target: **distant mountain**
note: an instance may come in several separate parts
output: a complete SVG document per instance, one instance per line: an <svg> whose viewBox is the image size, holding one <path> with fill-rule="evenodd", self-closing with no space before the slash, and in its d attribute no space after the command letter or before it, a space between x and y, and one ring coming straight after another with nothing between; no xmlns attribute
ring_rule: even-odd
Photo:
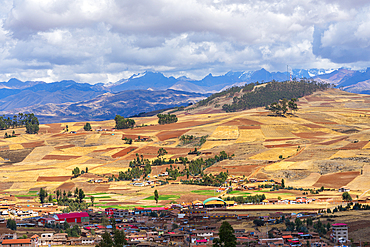
<svg viewBox="0 0 370 247"><path fill-rule="evenodd" d="M14 112L24 108L32 109L43 105L52 104L61 104L65 103L72 104L78 102L92 100L101 95L108 93L117 93L129 90L146 90L161 91L169 89L177 91L184 91L204 94L209 93L215 93L234 86L240 86L255 82L284 81L290 78L289 72L270 72L262 68L262 69L254 71L231 71L223 75L215 75L209 74L202 79L196 80L182 76L178 78L172 76L168 77L159 72L152 72L148 71L143 73L133 75L127 79L122 79L116 82L107 84L97 84L93 85L86 83L80 83L70 80L65 80L51 83L47 83L40 81L23 81L13 78L6 82L0 82L0 111L5 112ZM290 70L291 76L294 79L308 78L333 84L338 87L350 92L370 94L370 69L363 71L358 71L342 68L335 70L313 69L296 69Z"/></svg>
<svg viewBox="0 0 370 247"><path fill-rule="evenodd" d="M109 89L113 92L118 92L126 90L130 90L145 89L143 90L152 89L161 90L169 88L177 82L177 80L173 77L165 77L162 73L156 72L144 72L146 73L131 76L129 79L125 80L125 79L121 80L114 84L109 87Z"/></svg>
<svg viewBox="0 0 370 247"><path fill-rule="evenodd" d="M316 80L334 84L337 88L341 88L346 91L356 93L369 94L370 90L370 68L368 68L364 71L358 71L347 69L342 68L327 74L319 75L312 78Z"/></svg>
<svg viewBox="0 0 370 247"><path fill-rule="evenodd" d="M27 107L19 109L22 112L33 112L39 119L41 123L63 122L74 121L83 121L104 120L113 119L117 113L118 114L127 117L144 112L148 112L177 106L186 106L191 103L195 103L211 94L204 94L179 91L169 89L167 90L154 91L148 90L128 90L117 93L106 93L95 98L88 100L75 103L51 104L38 105L31 107Z"/></svg>
<svg viewBox="0 0 370 247"><path fill-rule="evenodd" d="M16 79L12 79L7 82L0 83L0 85L5 85L9 88L0 88L0 111L7 111L19 108L28 107L39 104L57 103L76 102L91 99L108 91L106 88L100 85L93 85L86 83L78 83L74 81L63 81L50 83L40 82L35 83L31 82L22 82Z"/></svg>

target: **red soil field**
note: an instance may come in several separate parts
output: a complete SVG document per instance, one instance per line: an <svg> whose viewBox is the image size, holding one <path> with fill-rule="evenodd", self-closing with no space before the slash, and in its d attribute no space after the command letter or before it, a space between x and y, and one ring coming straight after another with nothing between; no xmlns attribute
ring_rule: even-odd
<svg viewBox="0 0 370 247"><path fill-rule="evenodd" d="M68 182L64 183L55 189L57 190L66 191L66 192L72 190L73 187L75 187L75 184L72 182Z"/></svg>
<svg viewBox="0 0 370 247"><path fill-rule="evenodd" d="M324 128L322 126L314 124L304 124L302 125L310 128Z"/></svg>
<svg viewBox="0 0 370 247"><path fill-rule="evenodd" d="M261 127L259 126L238 126L238 129L261 129Z"/></svg>
<svg viewBox="0 0 370 247"><path fill-rule="evenodd" d="M221 126L226 125L226 126L235 125L260 125L264 124L256 121L243 118L236 118L236 119L226 122L222 124L221 125Z"/></svg>
<svg viewBox="0 0 370 247"><path fill-rule="evenodd" d="M109 148L98 150L94 150L93 153L101 152L105 152L109 151L120 148L118 147L111 147L113 148Z"/></svg>
<svg viewBox="0 0 370 247"><path fill-rule="evenodd" d="M13 182L1 182L0 185L0 191L1 191L5 190L10 189L13 184Z"/></svg>
<svg viewBox="0 0 370 247"><path fill-rule="evenodd" d="M292 140L296 140L298 138L283 138L281 139L266 139L265 142L280 141Z"/></svg>
<svg viewBox="0 0 370 247"><path fill-rule="evenodd" d="M43 146L45 146L44 141L37 141L39 142L24 143L20 144L25 148L33 148Z"/></svg>
<svg viewBox="0 0 370 247"><path fill-rule="evenodd" d="M62 149L74 147L76 146L72 144L68 144L70 145L65 145L56 147L54 148L58 150Z"/></svg>
<svg viewBox="0 0 370 247"><path fill-rule="evenodd" d="M66 160L75 159L80 157L82 156L75 156L59 155L47 155L43 157L42 160Z"/></svg>
<svg viewBox="0 0 370 247"><path fill-rule="evenodd" d="M63 136L63 137L67 134L61 133L53 135L50 137L59 137Z"/></svg>
<svg viewBox="0 0 370 247"><path fill-rule="evenodd" d="M292 133L295 135L301 138L310 139L317 139L317 136L321 136L326 135L328 134L324 132L302 132L300 133Z"/></svg>
<svg viewBox="0 0 370 247"><path fill-rule="evenodd" d="M112 158L116 158L121 157L126 155L130 152L132 152L136 149L138 148L136 147L131 146L131 147L124 148L124 149L116 153L111 156Z"/></svg>
<svg viewBox="0 0 370 247"><path fill-rule="evenodd" d="M2 146L1 148L0 146L0 151L9 150L9 146Z"/></svg>
<svg viewBox="0 0 370 247"><path fill-rule="evenodd" d="M162 141L173 138L177 138L189 131L189 129L186 129L184 130L165 131L161 132L160 133L156 135L160 141Z"/></svg>
<svg viewBox="0 0 370 247"><path fill-rule="evenodd" d="M339 148L341 150L356 150L361 149L369 142L367 141L360 141L357 143L350 143L343 147Z"/></svg>
<svg viewBox="0 0 370 247"><path fill-rule="evenodd" d="M55 123L51 124L46 124L44 125L51 127L49 128L45 128L42 126L40 126L40 132L47 133L45 132L50 133L58 133L64 129L61 125L60 123Z"/></svg>
<svg viewBox="0 0 370 247"><path fill-rule="evenodd" d="M341 137L330 141L319 143L317 144L324 145L330 145L338 142L343 140L347 138L348 137Z"/></svg>
<svg viewBox="0 0 370 247"><path fill-rule="evenodd" d="M73 176L58 176L48 177L46 176L42 177L44 176L39 176L37 180L37 182L63 182L68 180Z"/></svg>
<svg viewBox="0 0 370 247"><path fill-rule="evenodd" d="M209 121L188 121L184 122L167 124L163 125L158 125L142 127L130 130L125 130L124 132L129 134L132 133L139 133L145 131L154 131L169 130L186 128L198 126L208 124L214 123L220 120L211 120Z"/></svg>
<svg viewBox="0 0 370 247"><path fill-rule="evenodd" d="M167 154L171 154L175 155L185 153L187 154L190 150L190 148L180 148L164 147L164 149L169 153ZM139 154L156 154L157 156L159 148L161 147L147 146L143 148L139 151Z"/></svg>
<svg viewBox="0 0 370 247"><path fill-rule="evenodd" d="M343 186L345 186L349 183L359 175L360 175L360 172L356 171L352 171L348 172L343 172L331 174L322 175L319 179L313 186L315 187L319 187L323 186L326 188L339 188Z"/></svg>

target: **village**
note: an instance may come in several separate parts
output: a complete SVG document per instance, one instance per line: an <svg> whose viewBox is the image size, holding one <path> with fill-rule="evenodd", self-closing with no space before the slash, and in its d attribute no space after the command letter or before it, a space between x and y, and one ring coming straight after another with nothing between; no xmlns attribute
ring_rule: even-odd
<svg viewBox="0 0 370 247"><path fill-rule="evenodd" d="M128 246L212 246L213 240L219 237L219 229L223 221L228 221L233 227L238 246L337 246L350 244L362 247L361 242L349 238L348 232L349 228L347 224L333 219L332 209L335 204L328 204L325 210L321 207L315 207L314 204L319 205L320 197L298 197L293 200L268 198L254 203L238 203L227 196L228 191L256 190L268 182L281 187L281 183L252 179L251 184L255 183L259 186L245 186L240 184L241 177L228 180L230 187L220 187L217 192L224 193L222 197L210 197L203 201L198 200L174 204L137 207L131 209L90 207L83 211L67 213L61 213L63 207L50 203L27 205L23 202L18 204L12 202L16 200L15 196L5 195L0 199L8 203L0 205L1 215L0 222L1 246L23 246L82 245L93 246L99 244L105 231L111 233L115 229L124 231ZM335 208L349 210L354 210L356 205L360 205L355 209L365 209L364 205L370 202L370 198L365 200L343 201ZM276 205L286 205L278 211L273 209ZM311 204L308 210L297 206ZM346 188L339 188L338 193L347 192ZM258 206L258 208L248 208L248 206Z"/></svg>

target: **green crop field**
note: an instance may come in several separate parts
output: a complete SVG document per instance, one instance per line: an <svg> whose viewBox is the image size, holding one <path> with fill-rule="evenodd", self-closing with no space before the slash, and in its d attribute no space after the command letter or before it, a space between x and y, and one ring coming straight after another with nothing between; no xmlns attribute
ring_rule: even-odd
<svg viewBox="0 0 370 247"><path fill-rule="evenodd" d="M180 198L180 196L174 195L159 195L159 200L175 200ZM154 195L152 196L150 196L144 199L145 200L154 200Z"/></svg>
<svg viewBox="0 0 370 247"><path fill-rule="evenodd" d="M234 194L247 195L252 194L248 192L238 191L232 191L227 194Z"/></svg>

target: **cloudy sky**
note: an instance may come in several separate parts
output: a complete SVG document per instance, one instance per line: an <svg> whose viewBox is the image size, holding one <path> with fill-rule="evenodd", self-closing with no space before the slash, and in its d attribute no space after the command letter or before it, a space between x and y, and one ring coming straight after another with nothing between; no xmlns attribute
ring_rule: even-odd
<svg viewBox="0 0 370 247"><path fill-rule="evenodd" d="M194 78L201 78L210 73L218 75L231 70L235 71L254 70L263 67L271 71L284 71L287 65L293 68L330 68L349 67L355 69L370 67L370 4L368 0L342 0L338 1L326 0L202 0L109 0L0 0L0 81L15 77L22 80L33 80L56 81L66 79L73 79L80 82L113 82L147 70L162 72L167 75L179 76L184 75Z"/></svg>

